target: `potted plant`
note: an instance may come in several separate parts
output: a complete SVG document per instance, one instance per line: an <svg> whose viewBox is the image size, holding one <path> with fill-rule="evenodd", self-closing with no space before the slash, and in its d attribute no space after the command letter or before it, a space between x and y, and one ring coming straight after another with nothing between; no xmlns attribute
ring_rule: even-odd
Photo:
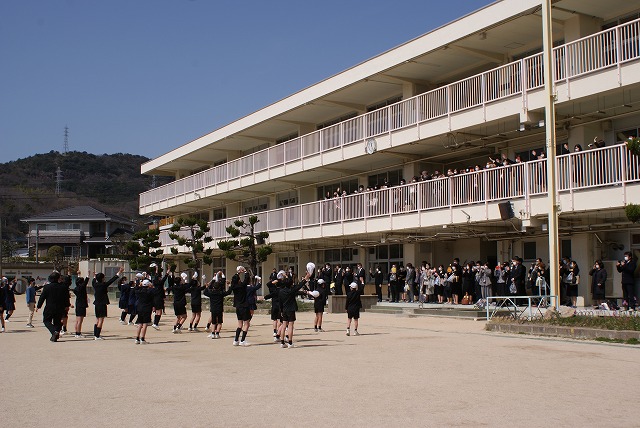
<svg viewBox="0 0 640 428"><path fill-rule="evenodd" d="M627 204L625 207L625 213L627 217L631 222L635 223L639 221L640 221L640 205L632 204Z"/></svg>
<svg viewBox="0 0 640 428"><path fill-rule="evenodd" d="M635 155L640 155L640 139L639 137L629 136L625 141L627 147L630 152Z"/></svg>

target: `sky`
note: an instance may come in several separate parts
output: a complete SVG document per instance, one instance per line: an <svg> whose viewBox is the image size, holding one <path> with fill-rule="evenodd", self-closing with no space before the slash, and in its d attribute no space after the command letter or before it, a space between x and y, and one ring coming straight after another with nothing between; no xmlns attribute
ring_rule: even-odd
<svg viewBox="0 0 640 428"><path fill-rule="evenodd" d="M445 2L418 0L324 0L320 2L293 0L279 1L173 0L1 0L0 8L0 162L6 162L40 153L64 150L65 127L69 127L68 150L98 154L129 153L154 158L316 83L489 4L492 0L449 0Z"/></svg>

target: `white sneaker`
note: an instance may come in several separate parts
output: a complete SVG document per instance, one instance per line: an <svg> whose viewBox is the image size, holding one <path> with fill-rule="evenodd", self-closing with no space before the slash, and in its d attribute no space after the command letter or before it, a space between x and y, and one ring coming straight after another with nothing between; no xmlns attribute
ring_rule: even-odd
<svg viewBox="0 0 640 428"><path fill-rule="evenodd" d="M346 332L346 336L350 336L350 330L347 329Z"/></svg>
<svg viewBox="0 0 640 428"><path fill-rule="evenodd" d="M281 343L281 348L287 348L288 345L285 343Z"/></svg>
<svg viewBox="0 0 640 428"><path fill-rule="evenodd" d="M189 327L188 331L193 331L195 330L191 327Z"/></svg>
<svg viewBox="0 0 640 428"><path fill-rule="evenodd" d="M246 341L241 341L240 344L240 346L244 346L245 347L250 346L250 343Z"/></svg>
<svg viewBox="0 0 640 428"><path fill-rule="evenodd" d="M143 339L141 339L140 343L141 345L145 345L148 343Z"/></svg>
<svg viewBox="0 0 640 428"><path fill-rule="evenodd" d="M140 340L136 339L135 342L136 345L139 345L140 344Z"/></svg>
<svg viewBox="0 0 640 428"><path fill-rule="evenodd" d="M26 323L26 327L30 328L34 328L34 324L33 326L31 323L28 323L27 325Z"/></svg>
<svg viewBox="0 0 640 428"><path fill-rule="evenodd" d="M291 343L289 344L287 344L287 348L293 348L297 347L295 344Z"/></svg>
<svg viewBox="0 0 640 428"><path fill-rule="evenodd" d="M274 332L273 335L273 337L276 337L277 335L278 334Z"/></svg>
<svg viewBox="0 0 640 428"><path fill-rule="evenodd" d="M207 338L213 338L214 337L214 333L211 333L207 335Z"/></svg>
<svg viewBox="0 0 640 428"><path fill-rule="evenodd" d="M101 337L94 337L95 342L96 341L100 340L104 340L104 338L100 336Z"/></svg>
<svg viewBox="0 0 640 428"><path fill-rule="evenodd" d="M121 325L124 325L125 323L125 321L121 320L119 321Z"/></svg>
<svg viewBox="0 0 640 428"><path fill-rule="evenodd" d="M354 336L359 336L360 335L358 331L356 330L355 329Z"/></svg>
<svg viewBox="0 0 640 428"><path fill-rule="evenodd" d="M158 325L154 324L151 326L156 330L160 330Z"/></svg>
<svg viewBox="0 0 640 428"><path fill-rule="evenodd" d="M66 331L60 331L59 335L62 336L64 336L66 333Z"/></svg>
<svg viewBox="0 0 640 428"><path fill-rule="evenodd" d="M280 342L280 339L276 337L274 337L274 343Z"/></svg>
<svg viewBox="0 0 640 428"><path fill-rule="evenodd" d="M0 332L5 332L5 327L1 327L0 330Z"/></svg>
<svg viewBox="0 0 640 428"><path fill-rule="evenodd" d="M73 338L83 338L85 337L81 334L77 334L73 336L75 337Z"/></svg>
<svg viewBox="0 0 640 428"><path fill-rule="evenodd" d="M234 340L233 342L233 346L238 346L239 344L239 342Z"/></svg>

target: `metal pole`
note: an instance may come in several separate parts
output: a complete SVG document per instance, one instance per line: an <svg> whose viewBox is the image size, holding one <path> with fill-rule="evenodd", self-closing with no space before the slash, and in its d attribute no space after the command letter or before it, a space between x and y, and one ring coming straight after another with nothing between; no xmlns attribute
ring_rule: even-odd
<svg viewBox="0 0 640 428"><path fill-rule="evenodd" d="M559 307L560 286L559 279L559 249L558 226L558 209L556 197L557 193L556 172L555 96L553 92L554 82L552 23L551 11L552 7L552 0L542 0L543 59L544 77L546 99L545 114L546 147L547 155L547 187L548 221L549 265L551 294L556 296L555 307Z"/></svg>

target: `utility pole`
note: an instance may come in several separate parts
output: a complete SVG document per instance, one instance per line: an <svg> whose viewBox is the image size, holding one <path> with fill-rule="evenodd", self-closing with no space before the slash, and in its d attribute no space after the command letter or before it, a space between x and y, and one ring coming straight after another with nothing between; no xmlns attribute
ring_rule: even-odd
<svg viewBox="0 0 640 428"><path fill-rule="evenodd" d="M554 75L552 25L552 0L542 0L543 60L545 92L546 96L545 115L546 148L547 154L547 180L548 228L549 262L551 295L556 296L555 308L559 307L560 292L559 273L559 250L557 193L556 172L555 96L553 92L554 86Z"/></svg>
<svg viewBox="0 0 640 428"><path fill-rule="evenodd" d="M69 134L68 130L69 130L68 126L65 126L64 131L64 139L63 154L65 155L68 153L69 149L69 144L68 140Z"/></svg>

